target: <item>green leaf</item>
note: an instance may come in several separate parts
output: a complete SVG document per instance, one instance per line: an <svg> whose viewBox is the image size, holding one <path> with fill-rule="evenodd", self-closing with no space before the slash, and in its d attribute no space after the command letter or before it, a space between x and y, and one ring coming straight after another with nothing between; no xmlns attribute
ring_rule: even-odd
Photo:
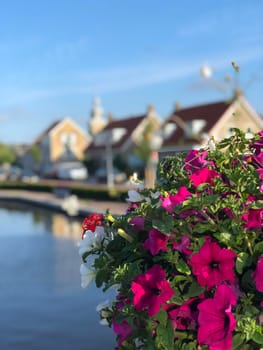
<svg viewBox="0 0 263 350"><path fill-rule="evenodd" d="M241 334L237 334L233 337L232 346L232 350L239 350L241 345L243 345L244 337L243 338Z"/></svg>
<svg viewBox="0 0 263 350"><path fill-rule="evenodd" d="M177 271L184 274L189 275L191 274L191 270L189 266L181 259L180 258L176 264L176 267Z"/></svg>
<svg viewBox="0 0 263 350"><path fill-rule="evenodd" d="M218 239L219 241L223 243L228 244L231 240L232 235L228 232L222 232L214 234L214 237Z"/></svg>
<svg viewBox="0 0 263 350"><path fill-rule="evenodd" d="M262 345L263 345L263 334L258 332L255 332L252 337L252 340L256 343Z"/></svg>
<svg viewBox="0 0 263 350"><path fill-rule="evenodd" d="M198 233L202 233L214 231L214 229L212 225L208 222L204 222L206 223L197 223L194 228L194 231Z"/></svg>
<svg viewBox="0 0 263 350"><path fill-rule="evenodd" d="M165 326L167 322L167 314L165 310L161 309L158 314L154 317L161 325Z"/></svg>
<svg viewBox="0 0 263 350"><path fill-rule="evenodd" d="M249 260L249 255L247 253L243 252L241 252L238 256L236 260L236 269L239 274L242 274L245 267L248 266L249 262L250 258Z"/></svg>
<svg viewBox="0 0 263 350"><path fill-rule="evenodd" d="M255 252L259 253L259 254L263 253L263 241L262 241L258 243L257 243L254 248Z"/></svg>
<svg viewBox="0 0 263 350"><path fill-rule="evenodd" d="M153 229L154 228L158 230L164 234L168 235L170 234L174 224L173 218L170 216L166 216L164 220L156 219L155 218L152 222Z"/></svg>
<svg viewBox="0 0 263 350"><path fill-rule="evenodd" d="M263 200L258 200L254 202L253 203L251 207L253 209L259 209L263 208Z"/></svg>
<svg viewBox="0 0 263 350"><path fill-rule="evenodd" d="M174 337L174 330L170 322L169 321L166 327L161 325L157 327L157 329L156 344L158 349L169 350L173 349Z"/></svg>
<svg viewBox="0 0 263 350"><path fill-rule="evenodd" d="M98 270L98 272L97 272L95 281L97 288L99 288L104 284L102 283L107 282L108 278L108 275L109 271L105 269L100 269L102 270Z"/></svg>
<svg viewBox="0 0 263 350"><path fill-rule="evenodd" d="M200 286L195 280L191 283L191 284L188 291L186 295L187 295L188 299L194 297L198 296L205 291L205 288Z"/></svg>

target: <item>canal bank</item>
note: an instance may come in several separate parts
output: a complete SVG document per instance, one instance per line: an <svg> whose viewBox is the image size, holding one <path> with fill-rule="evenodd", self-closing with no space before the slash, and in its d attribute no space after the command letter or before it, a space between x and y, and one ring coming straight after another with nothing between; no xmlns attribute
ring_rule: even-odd
<svg viewBox="0 0 263 350"><path fill-rule="evenodd" d="M54 210L55 211L63 213L66 215L72 215L67 208L71 205L70 201L75 198L70 196L66 197L60 197L55 194L51 193L37 192L22 190L0 190L0 200L11 202L9 201L24 203L41 207ZM98 213L105 213L108 209L112 215L121 215L127 210L128 204L124 202L106 201L86 200L82 200L77 199L77 213L74 213L74 217L75 216L83 217L91 213L97 212Z"/></svg>

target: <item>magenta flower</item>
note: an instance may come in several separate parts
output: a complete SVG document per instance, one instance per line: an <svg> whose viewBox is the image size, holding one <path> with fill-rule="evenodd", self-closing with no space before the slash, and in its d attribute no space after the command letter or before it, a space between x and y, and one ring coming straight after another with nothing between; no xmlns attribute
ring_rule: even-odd
<svg viewBox="0 0 263 350"><path fill-rule="evenodd" d="M153 229L149 231L148 239L146 239L143 245L143 248L150 251L152 255L157 255L161 250L163 251L167 251L167 243L169 239L169 236L166 235L155 229Z"/></svg>
<svg viewBox="0 0 263 350"><path fill-rule="evenodd" d="M128 324L129 323L125 320L120 323L117 323L113 318L112 322L113 330L118 336L118 347L114 348L117 350L120 349L121 345L132 332L132 327Z"/></svg>
<svg viewBox="0 0 263 350"><path fill-rule="evenodd" d="M235 283L235 277L233 269L235 265L235 260L236 254L232 251L228 249L220 247L216 242L212 242L207 240L200 249L198 253L194 254L191 258L189 262L192 268L193 273L196 277L198 282L201 286L205 286L207 290L210 290L212 287L219 286L222 282L227 281L233 284Z"/></svg>
<svg viewBox="0 0 263 350"><path fill-rule="evenodd" d="M210 350L231 350L232 346L232 332L236 326L236 321L231 311L232 306L236 305L237 299L232 289L226 285L220 285L217 289L213 298L206 299L198 305L199 312L198 321L199 325L198 332L198 341L200 345L208 345Z"/></svg>
<svg viewBox="0 0 263 350"><path fill-rule="evenodd" d="M261 153L261 152L263 148L263 130L259 132L258 135L260 136L259 140L255 141L254 144L251 145L251 147L255 149L255 153L256 155Z"/></svg>
<svg viewBox="0 0 263 350"><path fill-rule="evenodd" d="M185 161L185 168L189 171L193 172L197 170L198 169L204 168L207 164L208 162L204 159L207 157L208 153L207 151L201 152L197 150L191 150L187 155L184 161Z"/></svg>
<svg viewBox="0 0 263 350"><path fill-rule="evenodd" d="M184 330L189 329L195 329L196 323L192 316L190 307L186 303L168 312L168 315L171 320L174 329Z"/></svg>
<svg viewBox="0 0 263 350"><path fill-rule="evenodd" d="M190 178L192 181L194 186L196 187L204 183L213 184L213 179L220 176L215 170L207 168L203 168L203 169L198 170L190 176Z"/></svg>
<svg viewBox="0 0 263 350"><path fill-rule="evenodd" d="M242 218L245 222L245 227L250 228L257 229L255 228L260 229L262 226L263 228L263 210L262 208L260 209L249 209L247 213L242 215Z"/></svg>
<svg viewBox="0 0 263 350"><path fill-rule="evenodd" d="M158 265L153 265L145 274L141 274L136 277L132 283L131 288L134 295L133 303L136 310L139 311L146 309L148 310L148 315L151 317L155 315L160 311L161 305L165 303L173 296L174 292L169 283L166 279L166 274L164 270Z"/></svg>
<svg viewBox="0 0 263 350"><path fill-rule="evenodd" d="M192 252L193 251L187 248L190 246L191 242L188 236L184 235L183 235L181 239L180 243L176 242L173 242L172 245L173 249L178 251L183 254L188 255L190 255Z"/></svg>
<svg viewBox="0 0 263 350"><path fill-rule="evenodd" d="M253 275L255 284L258 291L263 292L263 255L261 255L258 260L255 273Z"/></svg>
<svg viewBox="0 0 263 350"><path fill-rule="evenodd" d="M162 203L162 207L166 210L171 213L173 212L174 208L177 204L183 203L187 198L191 196L191 193L189 192L185 186L183 186L179 188L177 193L173 195L171 194L170 194L166 197L161 197Z"/></svg>
<svg viewBox="0 0 263 350"><path fill-rule="evenodd" d="M263 168L259 169L256 169L256 170L259 175L259 179L262 180L263 180Z"/></svg>
<svg viewBox="0 0 263 350"><path fill-rule="evenodd" d="M132 218L129 222L129 224L133 226L134 230L137 232L142 231L144 228L144 223L145 221L143 217L139 217L140 216L136 217L132 217Z"/></svg>

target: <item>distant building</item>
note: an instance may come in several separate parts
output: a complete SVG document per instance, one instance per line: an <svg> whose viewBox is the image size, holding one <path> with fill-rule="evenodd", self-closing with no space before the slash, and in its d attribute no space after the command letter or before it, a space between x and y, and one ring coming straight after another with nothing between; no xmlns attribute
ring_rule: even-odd
<svg viewBox="0 0 263 350"><path fill-rule="evenodd" d="M21 162L24 167L37 171L43 175L51 174L54 170L57 164L61 163L79 161L83 160L84 156L84 152L91 139L92 138L73 121L69 118L64 118L53 123L37 137L35 141L27 150L21 158ZM35 158L33 150L37 149L39 156L38 160Z"/></svg>
<svg viewBox="0 0 263 350"><path fill-rule="evenodd" d="M92 142L88 146L85 151L88 158L100 160L101 166L105 167L107 154L107 150L111 150L113 157L119 155L125 159L129 164L131 166L135 165L138 160L134 155L134 150L140 141L144 130L147 125L152 124L153 130L157 130L161 124L159 117L153 106L149 106L146 112L141 115L118 119L114 119L111 115L108 119L107 125L98 133L94 134Z"/></svg>
<svg viewBox="0 0 263 350"><path fill-rule="evenodd" d="M223 101L184 108L176 108L164 123L162 127L163 143L159 153L162 156L176 152L185 151L194 148L198 149L207 143L208 139L212 136L218 141L230 136L233 128L238 128L249 133L255 133L263 129L263 121L260 115L254 109L243 95L241 95L229 102Z"/></svg>

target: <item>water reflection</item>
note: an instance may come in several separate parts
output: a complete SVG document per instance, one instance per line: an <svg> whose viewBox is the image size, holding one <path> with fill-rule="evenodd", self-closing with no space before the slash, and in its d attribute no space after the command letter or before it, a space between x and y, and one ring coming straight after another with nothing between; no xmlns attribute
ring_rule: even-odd
<svg viewBox="0 0 263 350"><path fill-rule="evenodd" d="M0 203L0 265L1 269L0 290L0 326L1 332L0 349L9 350L70 350L74 349L81 350L107 350L114 349L114 337L111 330L99 325L98 315L95 310L96 305L108 297L93 286L84 290L80 287L79 267L80 261L77 244L81 233L80 228L81 219L71 218L36 207L32 208L18 203Z"/></svg>

